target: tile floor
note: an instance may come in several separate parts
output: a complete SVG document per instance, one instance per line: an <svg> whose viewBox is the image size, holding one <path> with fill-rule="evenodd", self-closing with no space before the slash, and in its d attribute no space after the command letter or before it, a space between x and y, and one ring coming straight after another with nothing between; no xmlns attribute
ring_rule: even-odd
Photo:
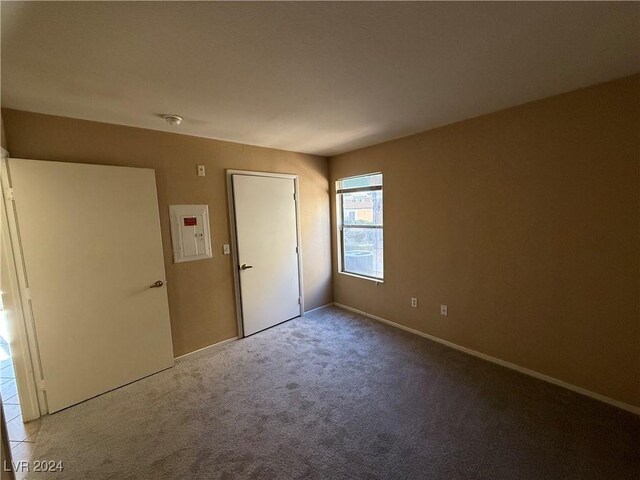
<svg viewBox="0 0 640 480"><path fill-rule="evenodd" d="M31 458L40 426L40 420L23 423L19 403L14 369L10 355L10 350L8 345L4 338L0 337L0 354L4 353L3 358L0 362L0 394L2 398L3 407L13 462L29 461ZM16 473L16 480L22 480L27 474Z"/></svg>

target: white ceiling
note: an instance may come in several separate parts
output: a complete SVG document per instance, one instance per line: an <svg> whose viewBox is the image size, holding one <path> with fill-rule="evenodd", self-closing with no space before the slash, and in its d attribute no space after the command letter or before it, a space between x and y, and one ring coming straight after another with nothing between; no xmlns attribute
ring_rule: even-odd
<svg viewBox="0 0 640 480"><path fill-rule="evenodd" d="M5 107L175 132L322 155L332 155L640 71L640 3L540 3L318 3L64 2L2 2L2 103ZM178 127L168 127L158 116L161 112L183 114L184 122Z"/></svg>

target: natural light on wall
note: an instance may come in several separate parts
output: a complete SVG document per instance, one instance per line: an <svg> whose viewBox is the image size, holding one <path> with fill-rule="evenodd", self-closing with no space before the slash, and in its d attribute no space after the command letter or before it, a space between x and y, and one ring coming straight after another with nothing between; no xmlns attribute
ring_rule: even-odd
<svg viewBox="0 0 640 480"><path fill-rule="evenodd" d="M336 181L337 203L337 215L339 226L340 262L340 271L381 281L384 277L383 258L383 177L381 173L377 173L341 179Z"/></svg>

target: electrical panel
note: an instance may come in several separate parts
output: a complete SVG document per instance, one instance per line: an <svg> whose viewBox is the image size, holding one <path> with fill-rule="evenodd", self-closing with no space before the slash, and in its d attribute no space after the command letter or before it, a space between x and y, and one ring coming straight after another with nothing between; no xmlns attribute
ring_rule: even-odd
<svg viewBox="0 0 640 480"><path fill-rule="evenodd" d="M210 258L212 254L208 205L171 205L170 208L171 229L174 259L174 263L178 263Z"/></svg>

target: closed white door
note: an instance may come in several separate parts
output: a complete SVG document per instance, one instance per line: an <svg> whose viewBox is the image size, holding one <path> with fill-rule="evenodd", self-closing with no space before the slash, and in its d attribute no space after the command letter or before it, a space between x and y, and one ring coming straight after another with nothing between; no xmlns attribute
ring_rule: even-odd
<svg viewBox="0 0 640 480"><path fill-rule="evenodd" d="M301 311L296 205L295 196L295 182L293 178L287 178L234 174L232 178L234 203L242 315L244 335L247 336L300 315Z"/></svg>
<svg viewBox="0 0 640 480"><path fill-rule="evenodd" d="M16 159L9 159L9 173L14 192L17 218L49 411L51 413L172 366L173 356L154 170Z"/></svg>

